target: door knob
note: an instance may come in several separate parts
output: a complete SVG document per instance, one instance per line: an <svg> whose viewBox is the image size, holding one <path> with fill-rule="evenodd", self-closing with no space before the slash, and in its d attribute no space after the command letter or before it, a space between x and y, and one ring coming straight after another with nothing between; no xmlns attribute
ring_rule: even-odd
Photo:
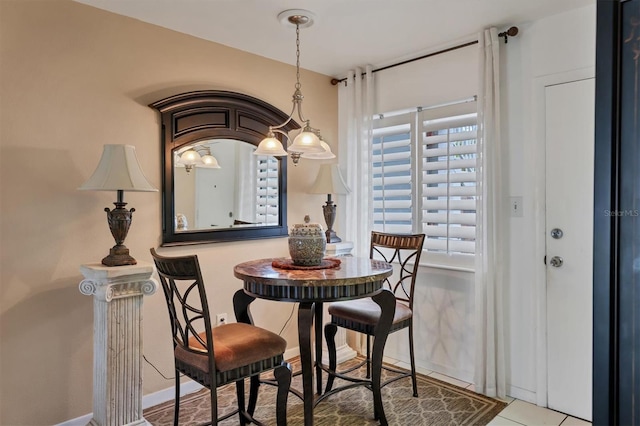
<svg viewBox="0 0 640 426"><path fill-rule="evenodd" d="M554 267L561 267L563 264L563 258L558 256L553 256L550 261L550 265Z"/></svg>

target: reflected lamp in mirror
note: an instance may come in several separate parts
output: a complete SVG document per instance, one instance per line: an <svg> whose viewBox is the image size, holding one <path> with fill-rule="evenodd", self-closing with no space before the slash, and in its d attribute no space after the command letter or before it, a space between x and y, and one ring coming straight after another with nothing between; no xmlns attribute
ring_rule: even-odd
<svg viewBox="0 0 640 426"><path fill-rule="evenodd" d="M338 164L322 164L316 179L309 192L315 194L327 194L327 200L325 205L323 205L323 212L327 228L326 233L327 243L334 243L343 241L336 234L333 228L336 216L336 206L332 200L332 194L348 194L350 191L345 182L340 171Z"/></svg>
<svg viewBox="0 0 640 426"><path fill-rule="evenodd" d="M190 173L194 167L204 167L216 169L221 168L216 158L212 154L211 156L210 148L205 146L194 146L196 147L191 147L181 152L177 152L174 164L178 167L184 166L187 173Z"/></svg>
<svg viewBox="0 0 640 426"><path fill-rule="evenodd" d="M125 208L126 204L123 200L123 191L146 192L154 192L158 190L148 182L142 171L136 155L135 147L131 145L104 144L102 156L98 165L92 176L78 189L82 190L105 191L117 191L117 201L113 203L117 207L111 210L106 208L108 224L116 244L110 250L109 255L102 259L102 265L113 266L134 265L138 263L129 253L129 249L123 244L130 228L134 207L129 210Z"/></svg>
<svg viewBox="0 0 640 426"><path fill-rule="evenodd" d="M254 144L232 139L208 139L185 145L174 151L173 200L175 215L174 232L179 233L203 230L217 230L241 227L277 226L279 222L279 171L280 161L271 156L257 156L251 155L256 148ZM216 169L202 165L195 164L190 172L185 166L176 163L180 157L183 162L190 159L190 153L203 152L203 148L207 150L226 166ZM201 157L206 161L206 155Z"/></svg>

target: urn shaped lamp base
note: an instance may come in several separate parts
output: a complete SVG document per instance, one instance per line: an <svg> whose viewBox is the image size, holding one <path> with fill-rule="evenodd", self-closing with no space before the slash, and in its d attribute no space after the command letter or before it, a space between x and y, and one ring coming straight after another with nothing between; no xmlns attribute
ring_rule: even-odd
<svg viewBox="0 0 640 426"><path fill-rule="evenodd" d="M325 233L326 235L327 243L335 243L340 242L343 240L341 238L336 235L335 231L331 230L327 230Z"/></svg>
<svg viewBox="0 0 640 426"><path fill-rule="evenodd" d="M343 241L336 234L336 233L332 228L335 221L336 215L336 205L332 202L331 194L327 194L327 199L326 204L322 206L325 220L327 226L327 230L325 231L326 239L327 243L334 243Z"/></svg>
<svg viewBox="0 0 640 426"><path fill-rule="evenodd" d="M132 207L129 211L125 208L126 204L123 200L123 190L117 190L118 200L113 204L117 207L113 209L105 208L108 222L111 233L116 243L109 251L109 255L102 259L102 264L111 267L115 266L136 265L137 261L129 254L129 250L124 244L127 235L132 221L132 213L136 210Z"/></svg>
<svg viewBox="0 0 640 426"><path fill-rule="evenodd" d="M102 259L102 264L106 266L117 266L132 265L136 265L137 263L136 259L129 255L129 250L126 246L122 245L116 245L111 248L108 255Z"/></svg>

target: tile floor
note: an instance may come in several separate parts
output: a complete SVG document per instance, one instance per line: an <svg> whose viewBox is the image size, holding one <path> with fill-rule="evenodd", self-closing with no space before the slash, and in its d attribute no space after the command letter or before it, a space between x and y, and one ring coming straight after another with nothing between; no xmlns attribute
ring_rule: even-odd
<svg viewBox="0 0 640 426"><path fill-rule="evenodd" d="M591 423L553 410L548 409L523 401L508 397L504 400L509 404L487 425L492 426L577 426L591 425ZM418 372L467 389L474 390L473 384L468 383L442 374L419 368L416 368ZM408 364L389 358L384 361L406 369L411 369Z"/></svg>

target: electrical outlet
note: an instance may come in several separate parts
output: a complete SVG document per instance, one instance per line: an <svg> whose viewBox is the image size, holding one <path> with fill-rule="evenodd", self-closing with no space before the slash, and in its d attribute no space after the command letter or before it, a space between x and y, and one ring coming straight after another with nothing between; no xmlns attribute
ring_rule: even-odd
<svg viewBox="0 0 640 426"><path fill-rule="evenodd" d="M216 326L222 325L223 324L227 324L227 313L216 314Z"/></svg>

